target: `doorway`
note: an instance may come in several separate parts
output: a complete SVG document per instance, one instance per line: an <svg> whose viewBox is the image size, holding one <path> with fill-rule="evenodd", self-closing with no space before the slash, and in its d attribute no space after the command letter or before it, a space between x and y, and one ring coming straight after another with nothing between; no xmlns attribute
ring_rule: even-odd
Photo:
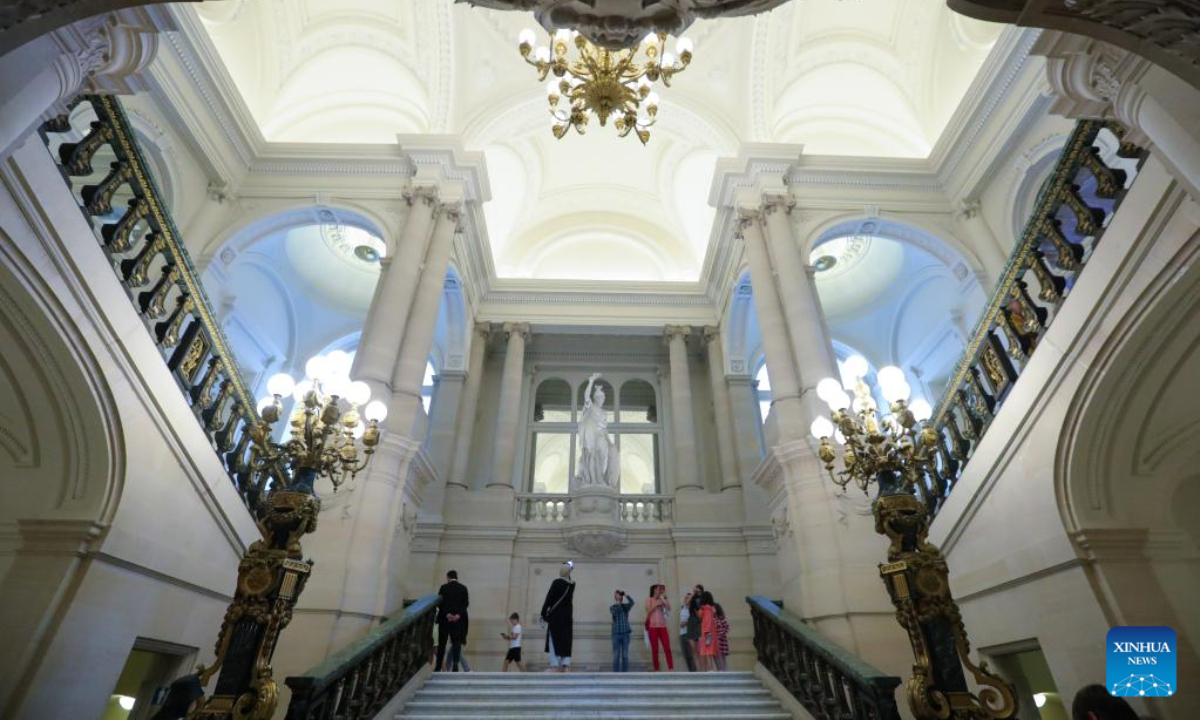
<svg viewBox="0 0 1200 720"><path fill-rule="evenodd" d="M1061 697L1044 655L1036 641L1029 640L983 651L1001 676L1015 687L1019 703L1021 716L1043 720L1070 720L1069 699Z"/></svg>
<svg viewBox="0 0 1200 720"><path fill-rule="evenodd" d="M133 645L100 720L150 720L165 696L166 689L174 679L191 670L197 652L196 648L145 638L138 638Z"/></svg>

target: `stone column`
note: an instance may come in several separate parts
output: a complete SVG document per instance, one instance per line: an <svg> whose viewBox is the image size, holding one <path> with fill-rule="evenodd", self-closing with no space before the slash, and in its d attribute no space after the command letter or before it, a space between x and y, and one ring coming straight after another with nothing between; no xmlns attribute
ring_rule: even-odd
<svg viewBox="0 0 1200 720"><path fill-rule="evenodd" d="M672 423L675 455L676 491L687 490L702 490L702 484L696 459L697 455L694 416L687 353L686 338L691 332L690 326L666 325L665 331L669 352L670 378L672 409Z"/></svg>
<svg viewBox="0 0 1200 720"><path fill-rule="evenodd" d="M814 391L817 383L825 377L839 377L820 301L809 266L803 259L794 238L789 216L794 203L789 195L771 194L764 197L763 212L766 223L766 234L770 244L779 287L779 297L783 307L796 364L796 372L802 396ZM806 409L811 413L817 407L806 401Z"/></svg>
<svg viewBox="0 0 1200 720"><path fill-rule="evenodd" d="M1123 87L1115 102L1117 118L1126 125L1140 130L1158 151L1158 155L1195 200L1200 200L1200 134L1194 127L1193 134L1183 127L1159 101L1136 84ZM1200 94L1192 90L1193 102L1200 102Z"/></svg>
<svg viewBox="0 0 1200 720"><path fill-rule="evenodd" d="M175 29L163 13L150 9L127 9L95 16L72 24L25 44L0 58L0 121L0 158L7 158L44 120L66 111L66 104L79 93L130 94L146 89L143 73L157 53L158 33Z"/></svg>
<svg viewBox="0 0 1200 720"><path fill-rule="evenodd" d="M718 328L709 326L703 329L703 339L707 349L707 357L717 434L721 473L721 488L723 492L738 488L741 482L734 442L731 402L724 371L724 360Z"/></svg>
<svg viewBox="0 0 1200 720"><path fill-rule="evenodd" d="M763 235L759 210L742 210L743 218L741 232L749 266L756 310L759 320L767 366L771 381L773 407L776 413L780 440L785 441L803 438L806 433L800 406L800 392L792 350Z"/></svg>
<svg viewBox="0 0 1200 720"><path fill-rule="evenodd" d="M374 395L394 389L391 383L392 375L406 330L422 263L438 211L438 190L435 185L409 188L404 194L409 210L392 256L381 259L382 269L357 351L353 376L371 384Z"/></svg>
<svg viewBox="0 0 1200 720"><path fill-rule="evenodd" d="M490 323L477 323L473 331L466 380L456 421L454 450L446 484L463 488L469 487L466 476L468 472L472 438L476 417L485 359L487 340L491 330Z"/></svg>
<svg viewBox="0 0 1200 720"><path fill-rule="evenodd" d="M977 254L983 266L988 283L981 282L986 292L999 280L1007 261L1007 253L1012 251L1012 243L1007 250L1002 249L996 236L982 214L980 203L976 198L960 201L955 212L955 219L962 230L962 234Z"/></svg>
<svg viewBox="0 0 1200 720"><path fill-rule="evenodd" d="M1150 147L1194 199L1200 199L1200 128L1194 108L1200 106L1200 91L1142 57L1107 43L1082 36L1048 30L1040 35L1030 54L1047 57L1047 74L1057 98L1050 111L1072 118L1113 118L1129 129L1128 141Z"/></svg>
<svg viewBox="0 0 1200 720"><path fill-rule="evenodd" d="M513 483L515 450L518 441L525 344L530 334L529 323L509 323L504 324L503 329L507 336L507 346L502 375L492 468L487 486L513 490Z"/></svg>
<svg viewBox="0 0 1200 720"><path fill-rule="evenodd" d="M455 235L458 229L459 217L458 206L445 206L436 221L436 225L422 269L399 354L392 373L393 401L390 412L397 414L397 424L388 423L394 430L415 437L413 430L421 402L421 388L436 327L436 321L444 293L446 274Z"/></svg>

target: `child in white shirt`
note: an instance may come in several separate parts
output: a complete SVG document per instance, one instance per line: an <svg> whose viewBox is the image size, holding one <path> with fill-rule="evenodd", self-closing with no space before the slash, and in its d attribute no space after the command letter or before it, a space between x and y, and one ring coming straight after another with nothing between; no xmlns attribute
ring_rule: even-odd
<svg viewBox="0 0 1200 720"><path fill-rule="evenodd" d="M525 671L522 661L521 652L521 639L522 631L518 613L513 613L509 616L510 632L504 633L500 633L502 637L509 641L509 648L504 660L502 671L507 673L510 663L515 663L519 672Z"/></svg>

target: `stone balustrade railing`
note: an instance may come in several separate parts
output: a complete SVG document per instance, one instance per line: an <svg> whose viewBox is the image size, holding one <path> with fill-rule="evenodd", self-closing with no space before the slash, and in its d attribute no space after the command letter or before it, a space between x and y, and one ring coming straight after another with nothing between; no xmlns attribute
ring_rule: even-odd
<svg viewBox="0 0 1200 720"><path fill-rule="evenodd" d="M859 659L766 598L752 596L746 598L751 610L757 659L816 720L899 720L900 716L895 699L895 690L902 679L887 675Z"/></svg>
<svg viewBox="0 0 1200 720"><path fill-rule="evenodd" d="M57 116L43 125L41 134L132 301L202 427L225 466L246 506L255 512L268 488L254 486L247 468L251 442L249 430L258 420L256 407L203 290L200 279L139 148L131 126L117 98L110 96L83 96L70 116ZM99 171L92 165L104 161L108 167Z"/></svg>
<svg viewBox="0 0 1200 720"><path fill-rule="evenodd" d="M572 516L572 497L568 495L556 494L534 493L517 495L515 503L517 521L523 523L544 523L551 524L562 523ZM636 496L621 496L617 504L618 522L633 524L655 524L673 521L673 497L668 495L638 495Z"/></svg>
<svg viewBox="0 0 1200 720"><path fill-rule="evenodd" d="M954 486L1009 393L1029 362L1039 343L1103 235L1144 155L1143 150L1123 142L1123 128L1097 121L1080 121L1070 136L1049 179L1039 193L1035 208L986 308L973 331L931 419L940 436L937 472L928 479L929 486L921 489L932 513L936 513ZM1099 141L1102 132L1111 147L1118 147L1115 158L1106 161Z"/></svg>
<svg viewBox="0 0 1200 720"><path fill-rule="evenodd" d="M561 523L569 517L570 513L571 498L565 495L549 494L519 494L516 498L516 518L519 522L534 523Z"/></svg>
<svg viewBox="0 0 1200 720"><path fill-rule="evenodd" d="M620 515L623 522L635 524L653 524L673 521L673 497L665 495L640 495L622 497L620 503Z"/></svg>
<svg viewBox="0 0 1200 720"><path fill-rule="evenodd" d="M287 677L285 681L292 693L285 720L334 720L346 718L372 719L431 659L433 648L433 627L439 596L431 595L415 601L394 617L300 676Z"/></svg>

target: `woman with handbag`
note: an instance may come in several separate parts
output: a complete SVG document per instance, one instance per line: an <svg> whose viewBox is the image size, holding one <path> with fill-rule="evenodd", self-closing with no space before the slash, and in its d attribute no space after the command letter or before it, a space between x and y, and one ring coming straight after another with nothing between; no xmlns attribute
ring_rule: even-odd
<svg viewBox="0 0 1200 720"><path fill-rule="evenodd" d="M547 628L545 651L550 655L548 672L569 672L571 658L573 631L573 595L576 587L571 575L573 563L568 560L560 570L560 577L554 580L550 587L541 611L539 624Z"/></svg>

